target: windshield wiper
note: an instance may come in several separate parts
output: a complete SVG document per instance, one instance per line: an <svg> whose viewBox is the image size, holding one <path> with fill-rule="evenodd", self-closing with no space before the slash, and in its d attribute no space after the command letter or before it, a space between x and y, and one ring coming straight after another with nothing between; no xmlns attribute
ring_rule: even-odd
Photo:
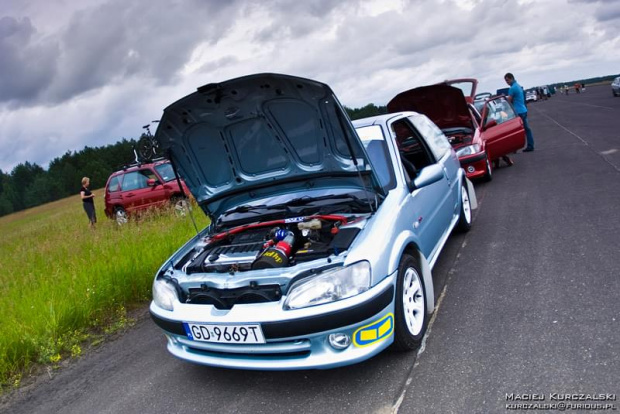
<svg viewBox="0 0 620 414"><path fill-rule="evenodd" d="M246 213L250 212L260 214L259 211L272 210L282 210L288 213L293 213L289 207L299 207L308 205L310 203L318 201L334 199L340 200L340 202L347 200L353 201L356 203L365 203L360 198L349 194L330 194L317 197L304 196L297 198L295 198L287 202L271 205L242 205L223 213L223 216L226 216L237 213Z"/></svg>
<svg viewBox="0 0 620 414"><path fill-rule="evenodd" d="M325 196L313 197L305 196L293 199L286 203L285 204L289 206L303 206L309 203L319 201L333 199L338 199L347 200L360 201L360 198L349 194L330 194Z"/></svg>
<svg viewBox="0 0 620 414"><path fill-rule="evenodd" d="M223 213L223 216L227 216L231 214L253 212L259 215L258 211L263 210L283 210L289 212L291 212L287 205L283 203L284 204L266 205L242 205L235 208L227 211Z"/></svg>

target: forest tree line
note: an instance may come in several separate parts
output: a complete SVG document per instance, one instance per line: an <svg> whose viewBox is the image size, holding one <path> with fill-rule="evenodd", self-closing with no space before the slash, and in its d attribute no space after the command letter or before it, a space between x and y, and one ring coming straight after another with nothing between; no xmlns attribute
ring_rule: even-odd
<svg viewBox="0 0 620 414"><path fill-rule="evenodd" d="M69 151L62 156L51 161L47 170L34 163L26 162L18 164L10 173L0 170L0 216L19 211L79 193L81 177L89 176L91 182L91 188L95 189L104 187L110 174L117 170L123 165L131 163L134 159L133 149L137 143L135 139L124 139L112 145L92 148L88 146L78 152ZM388 113L386 106L377 106L371 103L363 107L354 109L344 106L351 120L379 115ZM579 82L588 84L611 81L617 74L580 80ZM565 83L558 83L554 86L559 86Z"/></svg>
<svg viewBox="0 0 620 414"><path fill-rule="evenodd" d="M55 158L50 162L47 170L37 164L26 161L15 166L10 173L0 170L0 216L23 210L73 195L78 194L81 186L81 179L86 176L90 178L91 182L90 187L94 189L104 187L110 174L126 164L130 163L134 160L133 147L137 144L134 139L124 139L112 145L91 148L87 146L80 151L75 152L67 151L63 156Z"/></svg>
<svg viewBox="0 0 620 414"><path fill-rule="evenodd" d="M10 173L0 170L0 216L6 215L70 196L79 193L82 177L90 177L90 188L95 189L104 187L109 176L123 166L134 161L133 148L137 145L136 140L124 138L115 144L99 147L86 147L80 151L68 151L60 157L55 158L50 162L47 170L37 164L26 161L15 166ZM361 108L345 108L352 120L387 113L385 105L378 107L373 104L369 104Z"/></svg>

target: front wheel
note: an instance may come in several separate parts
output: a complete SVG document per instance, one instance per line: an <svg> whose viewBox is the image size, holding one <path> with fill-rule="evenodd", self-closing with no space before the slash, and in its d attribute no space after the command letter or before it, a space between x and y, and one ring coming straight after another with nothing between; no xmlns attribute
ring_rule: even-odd
<svg viewBox="0 0 620 414"><path fill-rule="evenodd" d="M467 232L471 228L472 218L472 213L471 204L468 191L467 186L465 182L461 186L461 202L459 220L457 224L457 230L461 232Z"/></svg>
<svg viewBox="0 0 620 414"><path fill-rule="evenodd" d="M492 181L492 169L491 164L487 155L486 162L486 167L485 174L483 177L484 181L488 182Z"/></svg>
<svg viewBox="0 0 620 414"><path fill-rule="evenodd" d="M395 312L395 332L394 342L392 346L394 350L401 351L409 351L417 348L421 342L428 326L429 316L426 311L427 301L426 293L421 271L420 266L413 256L408 254L404 254L401 259L399 266L397 280Z"/></svg>

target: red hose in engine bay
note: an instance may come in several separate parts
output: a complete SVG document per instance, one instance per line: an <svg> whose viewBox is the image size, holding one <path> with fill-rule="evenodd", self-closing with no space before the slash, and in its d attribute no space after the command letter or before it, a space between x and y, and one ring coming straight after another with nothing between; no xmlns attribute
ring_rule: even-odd
<svg viewBox="0 0 620 414"><path fill-rule="evenodd" d="M254 223L236 227L224 232L219 233L210 237L209 236L209 241L217 241L234 234L250 229L265 227L281 224L287 224L299 222L303 222L314 219L320 219L336 221L343 225L348 223L347 217L340 215L311 215L313 216L301 217L293 220L289 219L281 219L262 222Z"/></svg>

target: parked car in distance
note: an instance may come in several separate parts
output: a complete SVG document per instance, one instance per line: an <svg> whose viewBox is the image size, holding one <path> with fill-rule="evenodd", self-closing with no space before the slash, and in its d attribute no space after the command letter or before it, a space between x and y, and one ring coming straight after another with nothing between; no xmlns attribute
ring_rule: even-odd
<svg viewBox="0 0 620 414"><path fill-rule="evenodd" d="M177 213L184 214L188 206L186 197L190 194L189 190L182 180L180 180L182 188L180 188L171 163L165 159L148 163L136 163L113 173L108 179L105 188L105 213L107 217L114 219L120 224L125 223L129 216L151 208L172 205Z"/></svg>
<svg viewBox="0 0 620 414"><path fill-rule="evenodd" d="M620 77L616 77L613 81L611 85L612 91L613 96L616 97L616 96L620 96Z"/></svg>
<svg viewBox="0 0 620 414"><path fill-rule="evenodd" d="M410 112L360 120L353 126L329 85L307 79L278 74L256 74L205 86L165 108L156 136L164 151L169 151L199 205L210 218L212 223L166 260L155 276L150 315L167 337L167 349L174 356L194 363L229 368L267 370L326 369L357 363L375 355L392 345L396 350L414 350L423 338L434 304L432 269L452 229L468 230L470 226L476 196L445 136L424 116ZM404 167L398 147L408 155L410 167ZM407 136L395 133L402 128L410 130Z"/></svg>
<svg viewBox="0 0 620 414"><path fill-rule="evenodd" d="M505 96L497 96L488 98L483 101L474 101L477 81L471 78L445 81L439 84L415 88L401 93L394 97L387 105L388 112L415 111L427 115L445 134L454 148L469 179L482 178L488 181L492 180L493 162L501 157L525 147L525 133L522 122ZM469 91L469 96L462 95L464 90ZM481 113L476 109L476 105L482 108ZM459 84L458 88L452 87L454 83ZM463 87L467 83L471 83L470 87Z"/></svg>
<svg viewBox="0 0 620 414"><path fill-rule="evenodd" d="M538 96L535 90L527 90L526 92L525 99L526 97L526 102L535 102L538 100Z"/></svg>

